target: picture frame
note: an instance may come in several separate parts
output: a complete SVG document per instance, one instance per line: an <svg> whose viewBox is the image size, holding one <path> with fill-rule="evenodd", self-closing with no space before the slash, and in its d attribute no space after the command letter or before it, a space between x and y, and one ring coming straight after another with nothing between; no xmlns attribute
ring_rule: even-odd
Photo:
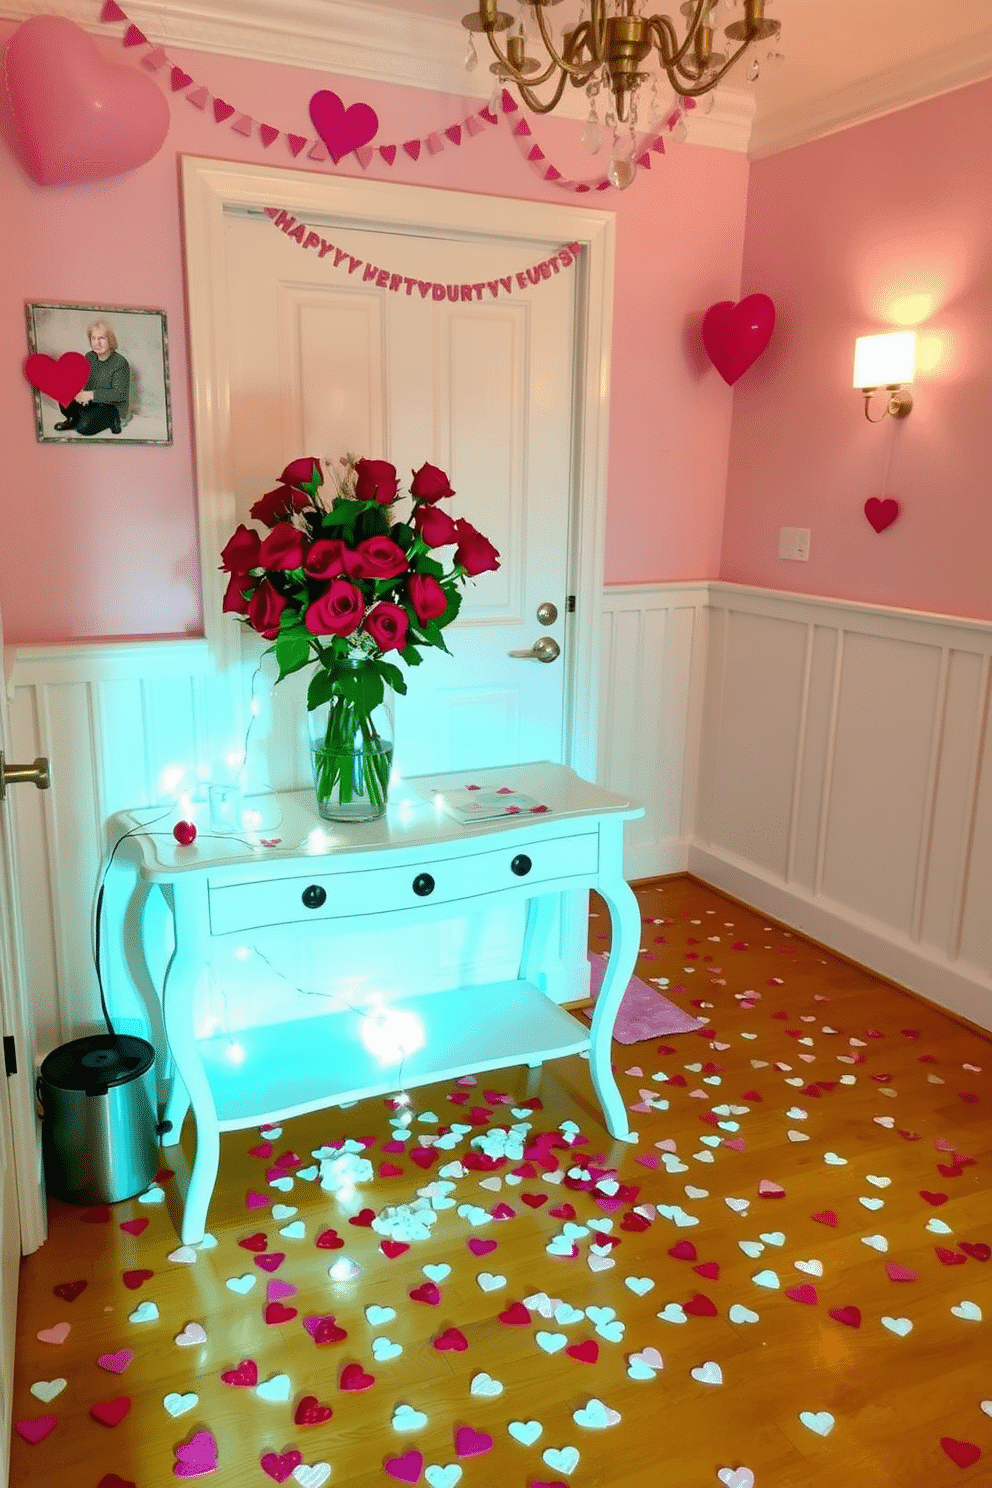
<svg viewBox="0 0 992 1488"><path fill-rule="evenodd" d="M169 370L167 321L165 311L132 307L28 301L26 308L29 354L59 360L66 352L89 353L98 384L94 398L76 398L67 406L32 382L38 442L60 444L171 445L173 440ZM96 344L89 336L93 327ZM108 364L104 373L98 363Z"/></svg>

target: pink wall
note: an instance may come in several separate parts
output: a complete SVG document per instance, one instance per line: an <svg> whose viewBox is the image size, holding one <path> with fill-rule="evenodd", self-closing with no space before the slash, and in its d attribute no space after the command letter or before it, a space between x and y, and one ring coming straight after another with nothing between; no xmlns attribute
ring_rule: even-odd
<svg viewBox="0 0 992 1488"><path fill-rule="evenodd" d="M172 125L165 146L149 164L129 175L84 185L39 187L18 164L12 120L0 113L0 194L6 206L5 291L0 302L0 343L9 351L0 369L0 407L4 408L5 479L0 490L0 589L7 643L53 642L81 638L199 633L202 625L177 162L182 153L293 165L283 139L266 151L172 95ZM730 152L673 146L625 193L605 192L591 200L617 215L617 260L606 582L714 577L719 561L732 395L698 352L698 321L709 302L738 294L747 180L746 160ZM169 326L174 436L173 447L41 446L35 439L31 391L20 370L27 350L23 305L29 300L164 308ZM316 89L334 87L347 102L365 99L379 112L381 143L420 137L458 121L466 110L458 99L395 86L364 84L319 73L170 49L170 58L218 97L283 130L311 135L307 104ZM427 186L587 205L591 198L564 193L539 180L503 127L415 164L400 152L392 171L380 163L368 173ZM574 176L603 170L606 155L591 163L574 148L578 125L552 119L534 121L535 134L550 158ZM137 56L103 35L98 42L112 64L138 66ZM361 176L361 167L349 156L341 172ZM1 45L13 32L0 26Z"/></svg>
<svg viewBox="0 0 992 1488"><path fill-rule="evenodd" d="M769 350L735 386L721 578L742 583L987 619L992 618L992 352L992 217L988 204L992 174L992 81L987 81L751 165L742 284L745 292L763 290L775 300L779 321ZM863 418L861 397L850 388L855 336L899 327L917 329L921 356L910 418L871 427ZM881 495L886 463L892 457L887 493L902 503L898 521L877 536L862 513L866 498ZM812 528L811 558L806 565L777 558L780 525Z"/></svg>

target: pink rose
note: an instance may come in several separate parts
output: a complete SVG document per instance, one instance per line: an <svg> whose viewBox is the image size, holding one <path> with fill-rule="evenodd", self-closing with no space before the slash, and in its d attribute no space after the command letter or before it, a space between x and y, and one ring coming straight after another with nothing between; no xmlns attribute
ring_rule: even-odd
<svg viewBox="0 0 992 1488"><path fill-rule="evenodd" d="M279 523L260 544L259 565L267 569L281 571L288 571L302 567L308 545L308 540L304 533L289 523Z"/></svg>
<svg viewBox="0 0 992 1488"><path fill-rule="evenodd" d="M250 507L250 516L271 529L295 513L313 507L312 498L304 492L287 485L280 485L267 493Z"/></svg>
<svg viewBox="0 0 992 1488"><path fill-rule="evenodd" d="M353 634L360 624L364 614L364 597L356 586L344 578L334 578L324 593L309 606L304 617L305 626L313 635L336 635L344 637Z"/></svg>
<svg viewBox="0 0 992 1488"><path fill-rule="evenodd" d="M240 523L236 530L222 551L222 569L234 574L245 574L251 569L260 566L259 555L261 543L258 533Z"/></svg>
<svg viewBox="0 0 992 1488"><path fill-rule="evenodd" d="M405 649L409 625L409 620L405 611L396 604L389 602L381 602L372 609L365 618L364 629L373 639L382 651L394 649L401 650Z"/></svg>
<svg viewBox="0 0 992 1488"><path fill-rule="evenodd" d="M314 457L301 457L289 463L280 476L280 480L288 485L298 487L306 483L313 483L315 479L318 485L322 484L322 474L319 460Z"/></svg>
<svg viewBox="0 0 992 1488"><path fill-rule="evenodd" d="M305 572L311 577L328 579L341 575L344 571L344 560L345 544L339 539L318 539L310 548L304 563Z"/></svg>
<svg viewBox="0 0 992 1488"><path fill-rule="evenodd" d="M426 462L413 475L410 491L412 496L417 500L432 503L455 494L446 473L438 467Z"/></svg>
<svg viewBox="0 0 992 1488"><path fill-rule="evenodd" d="M405 572L408 566L406 554L391 538L379 535L361 541L354 550L345 549L343 555L345 571L353 578L380 580L394 578Z"/></svg>
<svg viewBox="0 0 992 1488"><path fill-rule="evenodd" d="M363 501L374 501L387 506L395 501L399 486L396 470L392 464L381 460L368 460L363 458L358 460L356 467L356 499Z"/></svg>
<svg viewBox="0 0 992 1488"><path fill-rule="evenodd" d="M455 524L458 544L455 554L455 563L462 566L468 576L474 576L487 571L495 571L500 567L499 554L492 544L465 519L458 519Z"/></svg>
<svg viewBox="0 0 992 1488"><path fill-rule="evenodd" d="M247 612L249 620L254 629L267 640L275 640L279 632L280 617L287 604L286 599L276 591L268 579L263 579L249 601Z"/></svg>
<svg viewBox="0 0 992 1488"><path fill-rule="evenodd" d="M230 578L224 597L222 605L222 612L243 615L249 614L249 605L243 592L246 588L250 590L255 583L248 575L233 573Z"/></svg>
<svg viewBox="0 0 992 1488"><path fill-rule="evenodd" d="M429 575L413 574L408 582L408 592L410 601L422 625L439 618L447 611L448 599L441 585L435 577Z"/></svg>
<svg viewBox="0 0 992 1488"><path fill-rule="evenodd" d="M413 525L430 549L448 545L456 541L455 522L447 512L438 507L426 503L417 507L413 514Z"/></svg>

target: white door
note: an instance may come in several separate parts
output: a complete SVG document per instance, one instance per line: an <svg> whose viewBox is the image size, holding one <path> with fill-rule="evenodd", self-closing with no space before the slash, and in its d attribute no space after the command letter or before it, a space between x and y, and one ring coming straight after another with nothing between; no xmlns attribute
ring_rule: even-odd
<svg viewBox="0 0 992 1488"><path fill-rule="evenodd" d="M40 1190L40 1165L33 1095L34 1046L24 994L23 960L21 951L19 887L8 790L6 800L0 801L0 1031L4 1040L4 1059L0 1066L0 1465L0 1481L5 1481L10 1426L19 1261L22 1253L35 1249L44 1240L44 1212ZM0 759L7 757L8 723L5 669L0 665ZM16 1073L6 1074L9 1054L16 1065ZM0 616L0 659L4 657L2 623Z"/></svg>
<svg viewBox="0 0 992 1488"><path fill-rule="evenodd" d="M562 245L476 241L322 225L321 234L350 256L334 266L339 253L307 251L265 215L227 216L225 269L231 365L231 425L238 521L250 522L248 507L274 484L287 459L306 453L334 462L345 452L393 461L404 485L426 459L447 471L457 495L443 506L483 531L501 553L501 567L468 583L458 620L444 633L451 655L428 649L397 706L397 764L404 775L566 757L569 544L573 486L576 271L567 266L522 292L515 278L509 296L498 282L543 260ZM380 288L366 265L421 282L498 284L497 296L452 300ZM508 654L530 649L540 637L559 648L549 663ZM289 753L276 735L276 760Z"/></svg>

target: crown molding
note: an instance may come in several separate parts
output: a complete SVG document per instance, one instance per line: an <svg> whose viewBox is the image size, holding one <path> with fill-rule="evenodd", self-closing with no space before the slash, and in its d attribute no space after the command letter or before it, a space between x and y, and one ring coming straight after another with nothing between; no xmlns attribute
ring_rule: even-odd
<svg viewBox="0 0 992 1488"><path fill-rule="evenodd" d="M448 21L352 0L177 0L123 0L122 9L155 45L325 71L336 76L399 84L486 102L493 88L483 49L479 46L479 66L470 74L463 68L468 35L458 20ZM686 115L687 143L746 152L755 108L752 94L718 89L708 113L701 106ZM107 38L120 34L120 28L99 23L102 0L43 0L0 0L0 17L19 22L41 13L59 14L95 36ZM567 88L555 116L582 120L589 107L582 89ZM210 78L198 78L209 88Z"/></svg>
<svg viewBox="0 0 992 1488"><path fill-rule="evenodd" d="M749 154L755 159L765 157L885 115L992 76L992 39L987 31L906 64L882 72L824 96L768 114L758 114L753 130Z"/></svg>

